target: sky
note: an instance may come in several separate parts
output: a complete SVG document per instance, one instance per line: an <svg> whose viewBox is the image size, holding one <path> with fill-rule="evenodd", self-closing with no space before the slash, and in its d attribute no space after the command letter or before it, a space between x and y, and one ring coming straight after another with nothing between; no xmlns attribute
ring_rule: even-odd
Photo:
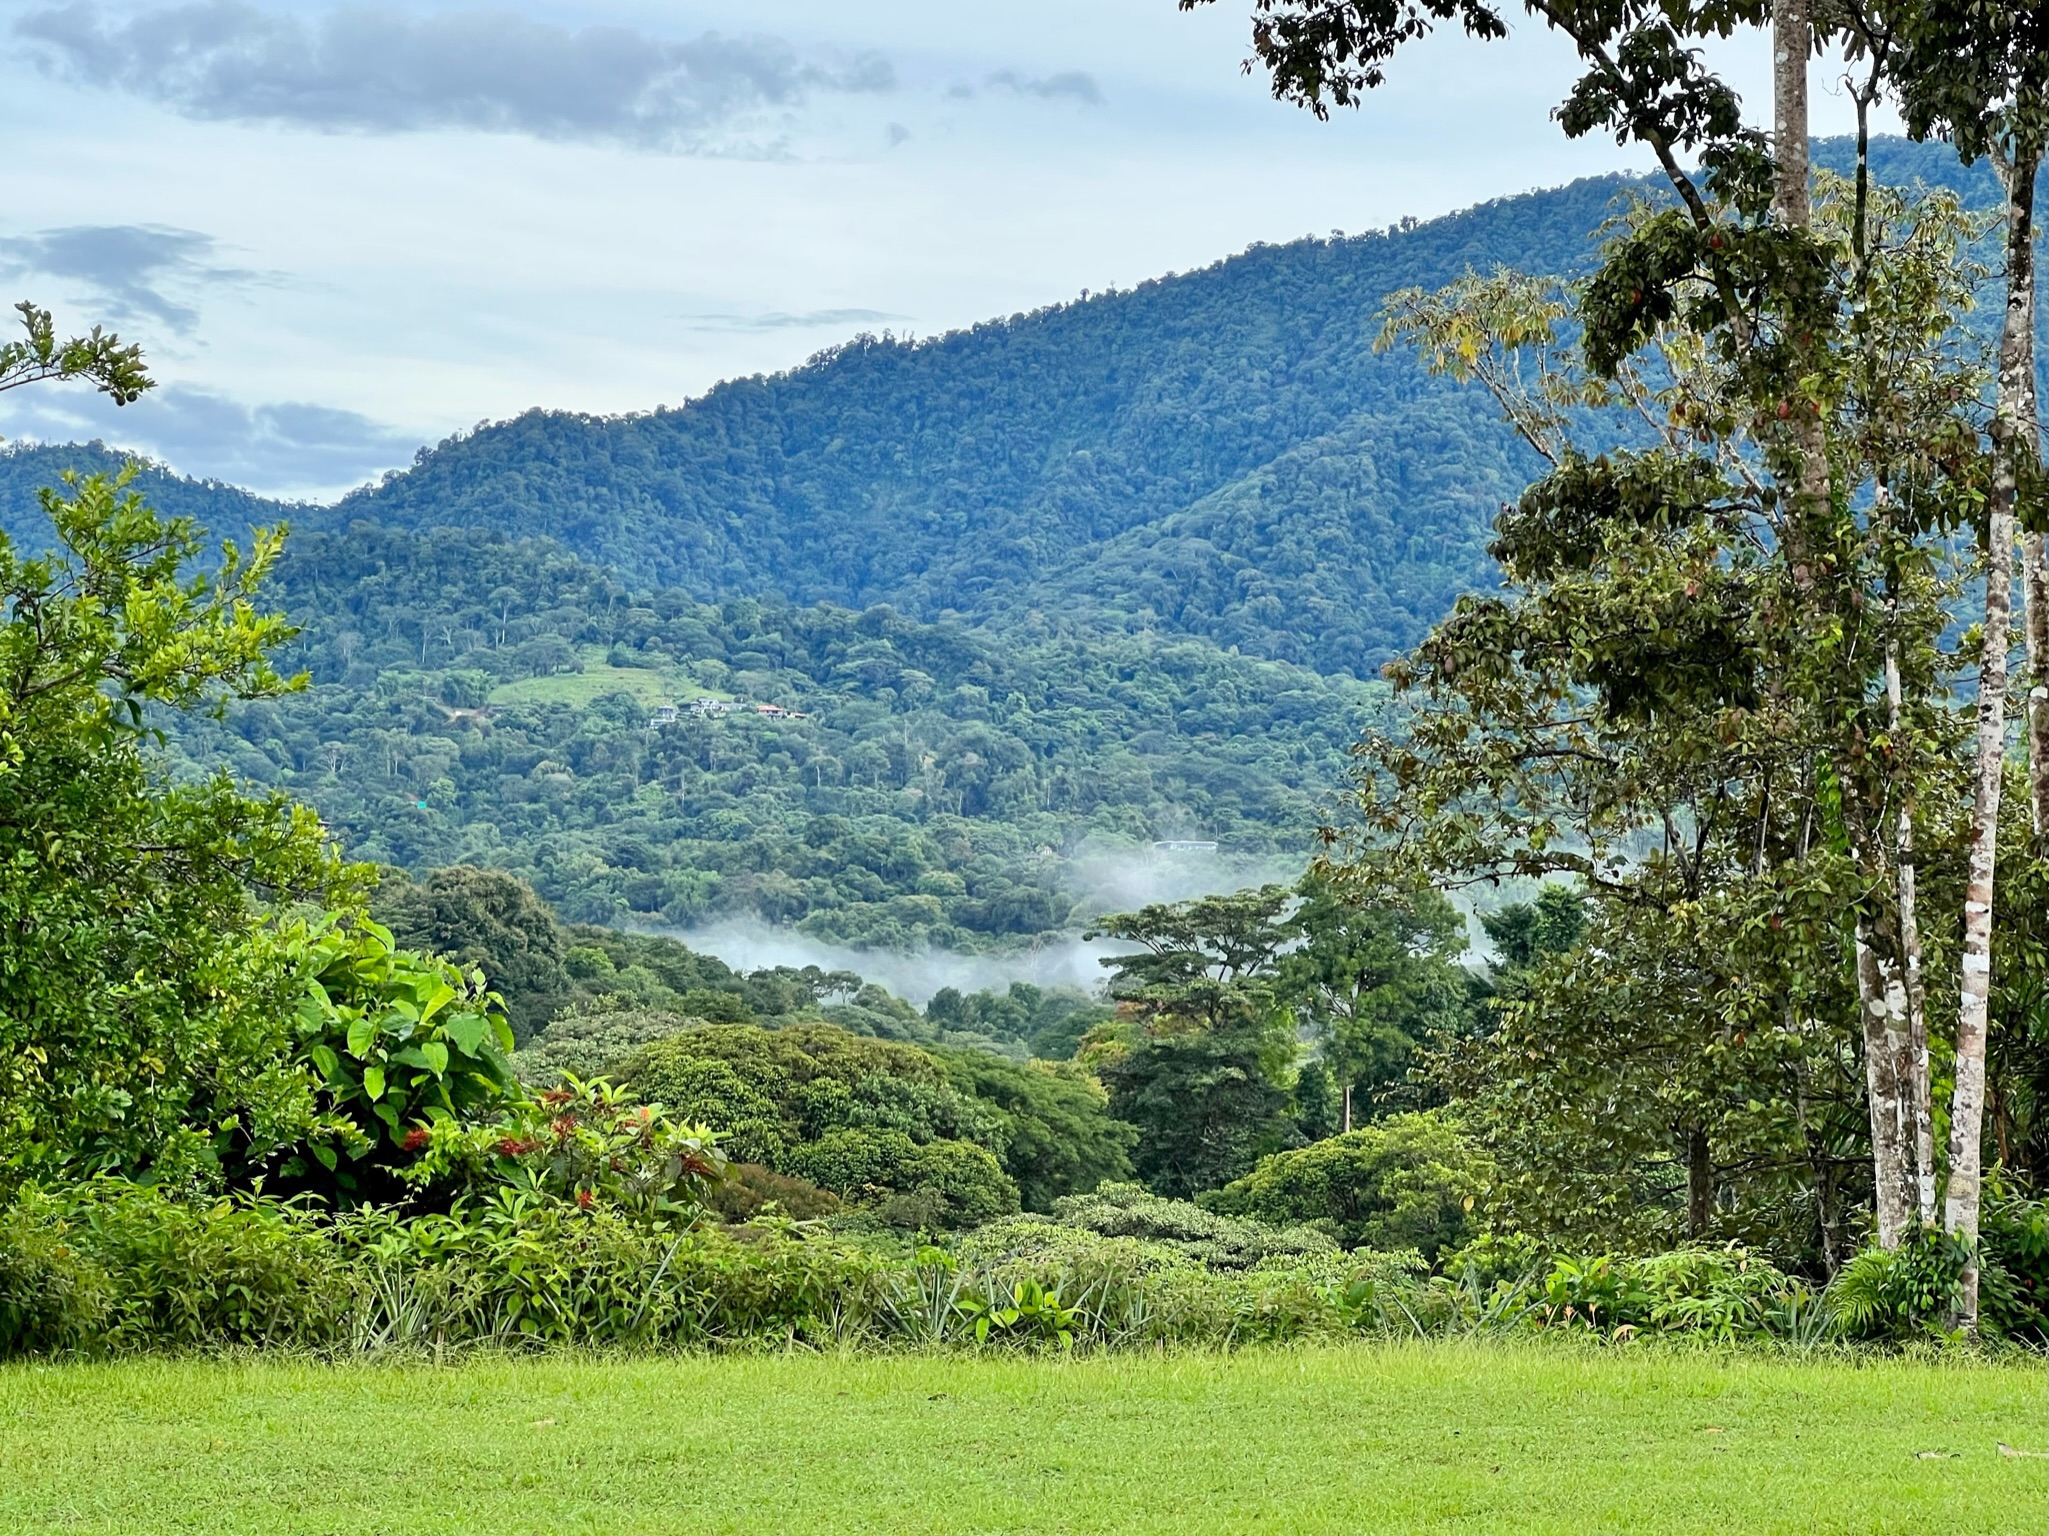
<svg viewBox="0 0 2049 1536"><path fill-rule="evenodd" d="M160 388L122 411L78 387L46 385L0 394L0 436L12 440L106 439L193 475L320 501L410 461L422 444L535 406L607 415L681 404L725 378L786 369L861 331L927 335L1218 260L1252 243L1367 229L1646 162L1606 141L1567 142L1548 117L1574 75L1570 52L1531 21L1504 44L1436 36L1404 52L1364 108L1320 123L1245 76L1248 0L1222 0L1183 15L1172 0L600 0L574 5L325 4L262 0L0 0L0 287L52 308L71 331L102 324L143 345ZM1768 106L1763 40L1743 37L1714 55L1750 103ZM1827 65L1815 69L1816 133L1847 131L1851 112Z"/></svg>

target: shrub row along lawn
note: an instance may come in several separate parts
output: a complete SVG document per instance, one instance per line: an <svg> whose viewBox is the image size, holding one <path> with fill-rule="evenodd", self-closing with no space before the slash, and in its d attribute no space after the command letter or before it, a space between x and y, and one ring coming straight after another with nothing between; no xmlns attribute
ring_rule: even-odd
<svg viewBox="0 0 2049 1536"><path fill-rule="evenodd" d="M0 1530L11 1532L456 1533L714 1533L1253 1532L2027 1532L2045 1524L2044 1379L2040 1366L1939 1362L1810 1362L1678 1351L1429 1343L1070 1361L992 1357L485 1358L447 1367L146 1360L0 1369Z"/></svg>

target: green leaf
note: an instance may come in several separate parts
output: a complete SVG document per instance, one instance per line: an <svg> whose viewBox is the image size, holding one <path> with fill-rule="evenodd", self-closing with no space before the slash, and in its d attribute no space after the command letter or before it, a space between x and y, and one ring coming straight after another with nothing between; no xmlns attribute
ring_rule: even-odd
<svg viewBox="0 0 2049 1536"><path fill-rule="evenodd" d="M347 1047L351 1055L360 1059L367 1054L376 1035L376 1024L372 1019L366 1017L355 1020L349 1027L347 1038Z"/></svg>
<svg viewBox="0 0 2049 1536"><path fill-rule="evenodd" d="M443 1028L443 1035L465 1054L475 1055L489 1032L489 1021L482 1015L467 1013L448 1018Z"/></svg>
<svg viewBox="0 0 2049 1536"><path fill-rule="evenodd" d="M332 1048L324 1044L315 1044L309 1051L311 1060L324 1079L333 1080L339 1068L339 1058Z"/></svg>
<svg viewBox="0 0 2049 1536"><path fill-rule="evenodd" d="M365 1069L363 1076L363 1083L366 1094L373 1102L383 1097L386 1085L384 1068L377 1066L370 1066Z"/></svg>
<svg viewBox="0 0 2049 1536"><path fill-rule="evenodd" d="M333 1149L323 1144L315 1143L311 1149L314 1157L331 1173L337 1167L338 1159Z"/></svg>
<svg viewBox="0 0 2049 1536"><path fill-rule="evenodd" d="M449 1060L449 1053L446 1045L438 1041L429 1041L419 1047L417 1052L426 1058L426 1064L438 1075L446 1072Z"/></svg>

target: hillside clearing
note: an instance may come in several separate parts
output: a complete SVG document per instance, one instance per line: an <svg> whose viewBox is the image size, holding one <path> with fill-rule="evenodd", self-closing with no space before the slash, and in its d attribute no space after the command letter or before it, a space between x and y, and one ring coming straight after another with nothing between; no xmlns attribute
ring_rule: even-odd
<svg viewBox="0 0 2049 1536"><path fill-rule="evenodd" d="M1905 1363L1804 1363L1659 1352L1624 1355L1440 1345L1067 1362L961 1358L495 1359L450 1368L177 1362L9 1367L0 1376L0 1529L22 1532L672 1532L1418 1532L1981 1532L2039 1530L2045 1509L2044 1386L2040 1367Z"/></svg>

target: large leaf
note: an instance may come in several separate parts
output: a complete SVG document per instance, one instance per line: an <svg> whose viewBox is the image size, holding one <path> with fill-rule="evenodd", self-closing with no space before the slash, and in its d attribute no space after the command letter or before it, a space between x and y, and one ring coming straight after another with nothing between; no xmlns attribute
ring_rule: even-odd
<svg viewBox="0 0 2049 1536"><path fill-rule="evenodd" d="M435 977L431 985L415 988L415 994L419 1002L419 1015L422 1021L432 1018L435 1013L460 996L457 990L440 977Z"/></svg>
<svg viewBox="0 0 2049 1536"><path fill-rule="evenodd" d="M450 1018L443 1026L443 1035L465 1054L476 1055L490 1031L489 1021L482 1014L466 1013Z"/></svg>
<svg viewBox="0 0 2049 1536"><path fill-rule="evenodd" d="M356 1020L348 1027L347 1046L351 1055L360 1059L366 1056L376 1036L377 1028L374 1020L364 1017Z"/></svg>
<svg viewBox="0 0 2049 1536"><path fill-rule="evenodd" d="M375 1065L364 1068L363 1083L366 1094L373 1102L383 1097L386 1086L385 1069Z"/></svg>

